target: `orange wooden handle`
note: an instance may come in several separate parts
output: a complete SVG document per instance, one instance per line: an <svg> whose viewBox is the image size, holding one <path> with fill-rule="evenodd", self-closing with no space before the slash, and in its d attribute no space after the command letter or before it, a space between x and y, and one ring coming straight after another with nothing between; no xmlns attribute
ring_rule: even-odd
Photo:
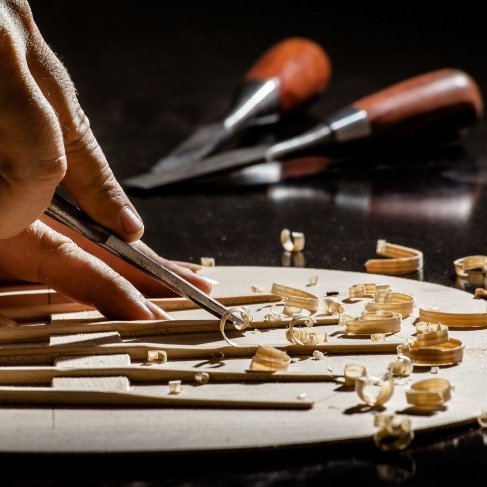
<svg viewBox="0 0 487 487"><path fill-rule="evenodd" d="M436 135L428 131L445 134L449 132L454 133L474 125L481 117L483 113L483 100L479 87L469 75L460 70L451 68L445 68L414 77L393 85L383 90L363 98L353 103L354 108L366 110L372 129L373 136L400 134L402 139L411 131L417 132L423 129L425 138Z"/></svg>
<svg viewBox="0 0 487 487"><path fill-rule="evenodd" d="M287 111L302 103L315 97L325 90L329 84L332 72L330 59L324 49L315 42L305 38L297 37L292 37L283 40L265 52L257 61L245 76L244 81L264 81L269 79L278 78L280 83L279 88L282 111Z"/></svg>

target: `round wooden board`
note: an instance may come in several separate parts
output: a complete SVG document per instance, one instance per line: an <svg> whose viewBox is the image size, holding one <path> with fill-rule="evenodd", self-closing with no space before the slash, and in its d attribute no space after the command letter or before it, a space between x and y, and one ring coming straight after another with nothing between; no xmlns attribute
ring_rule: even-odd
<svg viewBox="0 0 487 487"><path fill-rule="evenodd" d="M307 382L287 383L212 384L196 387L183 385L183 394L205 394L209 391L220 397L241 397L294 399L302 393L315 404L308 410L252 409L157 408L1 407L0 412L0 452L62 453L97 453L239 451L246 449L317 445L370 440L376 431L374 416L379 410L364 406L354 390L345 390L335 382ZM379 412L409 416L415 432L443 429L474 421L487 403L487 331L481 328L471 329L450 329L450 336L461 340L466 345L462 362L454 366L438 368L416 367L410 376L396 381L393 395ZM335 299L348 299L350 286L363 283L389 284L393 291L412 294L415 302L414 314L403 320L400 333L385 339L400 343L414 333L419 308L436 308L449 312L484 313L487 305L466 292L429 283L390 276L306 268L220 267L204 268L201 273L217 281L213 293L214 297L251 294L251 286L258 286L269 292L273 283L280 283L307 291L322 298L328 293L336 293ZM289 370L311 372L342 373L346 363L364 364L371 375L381 375L396 357L395 353L378 354L350 353L337 355L329 354L321 361L307 355L291 362ZM443 410L420 414L412 414L406 400L405 390L414 382L431 377L441 377L449 380L455 388ZM225 343L220 334L216 332L174 336L143 337L139 341L161 343ZM283 330L248 330L243 333L227 333L241 343L274 343L283 339ZM185 365L200 371L213 369L246 370L251 362L249 358L215 361L186 361ZM368 299L359 299L347 305L347 314L358 315ZM140 389L168 391L167 384L135 386ZM179 316L209 316L204 310L180 312ZM340 336L327 326L329 341L340 340ZM317 285L309 286L310 280L317 276Z"/></svg>

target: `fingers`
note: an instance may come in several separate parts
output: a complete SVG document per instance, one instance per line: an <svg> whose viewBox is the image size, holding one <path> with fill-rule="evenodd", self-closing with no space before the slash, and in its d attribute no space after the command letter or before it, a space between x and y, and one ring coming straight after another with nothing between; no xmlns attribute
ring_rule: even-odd
<svg viewBox="0 0 487 487"><path fill-rule="evenodd" d="M176 293L170 290L157 280L130 265L106 250L82 237L66 227L44 215L41 219L52 228L59 232L67 236L81 248L92 255L96 256L129 281L147 297L159 297L176 296ZM132 244L153 259L161 263L207 294L211 293L213 282L206 278L195 273L194 268L190 265L187 266L167 260L161 257L141 241L138 241Z"/></svg>
<svg viewBox="0 0 487 487"><path fill-rule="evenodd" d="M136 287L99 259L84 251L68 238L55 231L40 221L36 222L14 238L0 240L0 273L8 275L15 279L42 283L75 301L95 307L108 319L139 320L167 319L170 317L158 307L146 299Z"/></svg>
<svg viewBox="0 0 487 487"><path fill-rule="evenodd" d="M0 218L0 238L6 238L14 235L39 217L48 205L56 186L60 182L86 212L124 240L133 241L140 239L144 230L142 221L112 172L104 155L93 134L87 117L79 105L75 88L65 68L43 39L35 23L27 1L9 2L9 8L0 9L0 33L2 37L0 44L0 157L0 207L8 209Z"/></svg>
<svg viewBox="0 0 487 487"><path fill-rule="evenodd" d="M79 103L74 85L66 70L60 61L46 44L37 28L32 26L32 36L35 40L33 48L28 50L27 57L30 71L42 91L57 114L62 133L67 166L62 185L82 209L94 219L126 241L134 241L140 239L144 230L142 221L135 208L116 179L108 162L91 129L89 120Z"/></svg>
<svg viewBox="0 0 487 487"><path fill-rule="evenodd" d="M48 205L55 187L64 175L66 164L62 134L55 113L29 72L24 53L26 41L19 33L21 28L17 19L9 14L10 10L0 9L0 16L0 147L0 238L12 237L38 218Z"/></svg>

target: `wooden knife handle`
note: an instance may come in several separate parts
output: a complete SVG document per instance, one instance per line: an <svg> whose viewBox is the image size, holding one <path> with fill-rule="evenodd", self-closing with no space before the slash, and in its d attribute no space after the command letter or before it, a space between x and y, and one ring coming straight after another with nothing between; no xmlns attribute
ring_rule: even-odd
<svg viewBox="0 0 487 487"><path fill-rule="evenodd" d="M445 140L449 135L453 137L477 123L483 114L483 101L481 92L475 81L467 74L461 70L450 68L445 68L407 79L375 93L367 96L353 103L354 108L366 110L371 128L372 136L380 138L384 136L389 140L399 139L403 140L420 138L427 140L432 140L440 137Z"/></svg>
<svg viewBox="0 0 487 487"><path fill-rule="evenodd" d="M244 77L244 82L257 81L264 81L277 78L279 82L279 94L282 111L288 111L299 105L316 97L324 91L330 83L332 71L330 59L324 49L312 40L300 37L291 37L283 40L264 52Z"/></svg>

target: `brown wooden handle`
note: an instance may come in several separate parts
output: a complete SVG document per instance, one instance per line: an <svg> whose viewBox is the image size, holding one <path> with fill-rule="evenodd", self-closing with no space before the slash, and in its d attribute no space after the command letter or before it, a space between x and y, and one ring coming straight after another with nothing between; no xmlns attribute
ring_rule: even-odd
<svg viewBox="0 0 487 487"><path fill-rule="evenodd" d="M325 90L330 82L332 70L329 58L323 48L316 43L308 39L299 37L292 37L283 40L272 47L261 56L245 76L244 81L265 81L269 79L279 78L279 86L281 107L282 111L287 111L315 97Z"/></svg>
<svg viewBox="0 0 487 487"><path fill-rule="evenodd" d="M385 136L389 139L399 138L403 140L409 137L429 139L444 138L448 135L454 136L475 124L481 117L483 113L483 100L479 87L471 77L461 70L450 68L445 68L408 79L356 101L352 106L366 111L372 130L372 136Z"/></svg>

